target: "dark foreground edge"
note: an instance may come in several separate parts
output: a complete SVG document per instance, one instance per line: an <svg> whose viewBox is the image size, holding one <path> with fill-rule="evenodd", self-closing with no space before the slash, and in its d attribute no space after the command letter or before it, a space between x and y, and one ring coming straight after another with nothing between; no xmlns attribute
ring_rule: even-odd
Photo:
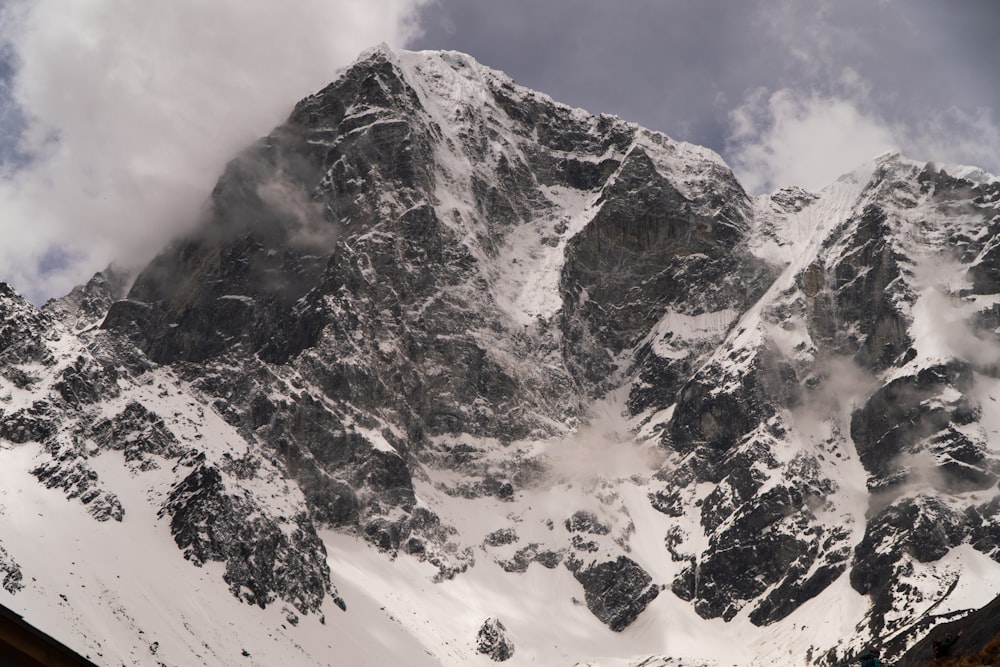
<svg viewBox="0 0 1000 667"><path fill-rule="evenodd" d="M0 667L96 667L93 663L28 623L18 614L0 604Z"/></svg>

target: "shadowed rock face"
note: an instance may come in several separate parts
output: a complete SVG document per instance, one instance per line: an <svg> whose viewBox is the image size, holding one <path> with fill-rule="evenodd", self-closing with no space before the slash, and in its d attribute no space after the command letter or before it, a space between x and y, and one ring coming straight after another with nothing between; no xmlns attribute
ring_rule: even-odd
<svg viewBox="0 0 1000 667"><path fill-rule="evenodd" d="M997 638L1000 634L1000 598L992 600L988 605L957 620L942 623L929 632L893 663L899 667L921 667L931 663L934 657L934 643L941 642L949 645L948 657L974 664L989 664L996 661L997 650ZM926 632L926 626L920 630Z"/></svg>
<svg viewBox="0 0 1000 667"><path fill-rule="evenodd" d="M194 234L161 253L136 279L126 301L112 306L104 327L129 331L149 356L158 363L201 362L238 349L272 363L286 363L290 357L315 344L326 319L316 312L320 304L302 299L319 285L330 261L338 255L337 238L346 226L355 237L377 224L382 216L393 217L422 201L433 191L431 130L408 113L420 107L415 93L388 58L376 57L352 69L331 86L299 103L285 124L231 161L212 193L204 220ZM381 210L381 197L397 196L393 211ZM410 224L418 238L427 226L426 216ZM347 116L349 108L370 111L365 115Z"/></svg>
<svg viewBox="0 0 1000 667"><path fill-rule="evenodd" d="M935 447L947 451L965 466L952 465L957 484L962 476L971 487L986 488L996 483L997 478L981 466L985 461L985 454L953 428L976 422L978 408L964 395L972 388L973 374L969 365L956 363L948 366L937 366L923 369L913 376L904 377L889 383L874 393L865 405L852 415L851 432L861 461L877 480L889 485L903 484L908 478L905 454L917 454L921 442L930 439ZM955 399L940 399L949 388L954 392Z"/></svg>
<svg viewBox="0 0 1000 667"><path fill-rule="evenodd" d="M611 183L603 190L600 208L590 223L569 242L561 280L564 353L578 381L601 388L614 370L614 357L637 343L662 316L665 309L672 306L692 311L719 310L729 307L744 308L761 293L773 276L767 267L754 261L741 245L748 230L747 215L748 197L729 172L720 172L701 202L688 199L659 171L645 150L635 147L627 155ZM702 212L707 205L713 207L711 217Z"/></svg>
<svg viewBox="0 0 1000 667"><path fill-rule="evenodd" d="M586 603L591 612L611 629L617 632L624 630L639 616L649 603L659 595L659 587L652 582L652 578L637 564L629 558L622 556L615 560L595 564L577 569L573 574L584 588Z"/></svg>
<svg viewBox="0 0 1000 667"><path fill-rule="evenodd" d="M899 254L891 246L891 233L886 214L877 204L866 207L849 233L844 235L841 259L827 270L829 275L822 278L824 288L818 299L814 298L811 303L813 326L822 339L828 341L838 352L854 354L859 364L866 368L880 369L891 365L910 345L907 323L898 306L896 289L901 288ZM845 336L844 329L831 326L838 321L858 323L854 334Z"/></svg>

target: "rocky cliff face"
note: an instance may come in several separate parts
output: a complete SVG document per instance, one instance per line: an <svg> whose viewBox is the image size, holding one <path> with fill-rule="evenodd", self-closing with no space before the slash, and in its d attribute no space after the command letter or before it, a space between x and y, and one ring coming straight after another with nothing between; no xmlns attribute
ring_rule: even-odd
<svg viewBox="0 0 1000 667"><path fill-rule="evenodd" d="M660 472L664 487L654 494L654 504L665 513L697 520L710 547L699 554L679 551L691 535L680 531L673 551L692 563L672 585L677 594L694 601L701 615L731 617L751 602L750 621L767 624L783 617L848 571L852 587L873 600L867 623L876 637L905 630L917 610L946 593L948 579L929 590L911 580L921 564L938 562L952 549L967 543L989 556L994 548L983 542L980 503L995 499L997 462L995 452L996 329L989 319L995 297L982 297L975 284L996 216L997 184L953 177L938 168L887 157L862 179L852 174L824 194L836 203L855 180L850 207L824 211L805 254L795 258L763 299L746 313L712 360L680 391L663 440L680 461ZM761 222L788 214L781 200L761 201ZM863 467L866 489L860 494L846 488L857 462ZM790 215L801 220L824 205L823 197ZM696 499L700 481L707 496L685 504L685 493ZM849 508L862 500L863 515Z"/></svg>
<svg viewBox="0 0 1000 667"><path fill-rule="evenodd" d="M199 230L165 249L131 284L112 270L38 311L8 288L0 295L1 433L5 449L36 446L29 474L84 507L94 521L127 525L133 501L170 536L180 558L213 571L235 599L266 610L279 607L287 625L352 603L338 592L331 534L363 539L383 562L420 562L441 589L495 573L514 591L539 581L558 582L560 599L588 610L591 621L630 638L681 613L753 627L798 627L823 600L853 605L851 638L820 631L789 644L803 660L831 664L863 641L902 637L933 609L956 608L970 581L956 566L973 561L983 582L997 571L1000 412L998 213L1000 184L983 175L885 156L816 194L793 189L751 199L717 155L622 121L564 107L457 53L392 53L383 47L364 56L329 86L299 103L285 124L232 160L214 190ZM426 639L424 649L443 663L483 652L500 661L547 656L518 638L530 632L529 600L499 604L506 592L483 596L485 623L467 656ZM0 541L0 573L11 596L23 588L25 555ZM758 637L743 655L766 665L775 641Z"/></svg>

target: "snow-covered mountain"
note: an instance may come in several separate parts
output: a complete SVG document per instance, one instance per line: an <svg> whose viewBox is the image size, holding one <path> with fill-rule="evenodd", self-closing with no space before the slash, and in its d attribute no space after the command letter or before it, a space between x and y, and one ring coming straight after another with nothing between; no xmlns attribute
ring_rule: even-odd
<svg viewBox="0 0 1000 667"><path fill-rule="evenodd" d="M235 158L221 176L196 233L171 245L131 282L113 269L39 310L4 286L0 306L0 602L99 664L163 665L382 664L714 665L835 664L872 642L899 653L935 624L986 604L1000 593L1000 182L983 172L882 156L815 194L794 188L750 198L718 155L612 117L567 108L458 53L394 53L382 46L362 56L328 87L298 103L286 123Z"/></svg>

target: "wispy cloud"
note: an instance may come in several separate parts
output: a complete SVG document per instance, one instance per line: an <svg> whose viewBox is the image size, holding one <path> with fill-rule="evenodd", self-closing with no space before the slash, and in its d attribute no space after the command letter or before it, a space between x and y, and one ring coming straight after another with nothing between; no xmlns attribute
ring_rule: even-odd
<svg viewBox="0 0 1000 667"><path fill-rule="evenodd" d="M785 88L774 91L758 89L749 94L729 115L730 133L727 139L726 156L743 183L751 192L762 193L793 184L816 191L859 165L889 150L900 151L912 159L969 165L996 170L1000 153L1000 127L990 110L964 111L956 107L928 111L924 116L911 119L888 119L867 100L870 85L849 69L843 74L834 90L828 93Z"/></svg>
<svg viewBox="0 0 1000 667"><path fill-rule="evenodd" d="M732 131L727 144L727 155L734 169L748 190L757 193L770 191L783 186L796 185L812 190L819 189L860 164L885 151L898 148L897 140L887 123L869 112L851 96L799 91L787 88L772 92L762 89L755 90L730 115Z"/></svg>
<svg viewBox="0 0 1000 667"><path fill-rule="evenodd" d="M893 27L891 38L915 58L932 56L914 48L921 41L920 28L908 19L899 0L885 0L862 11L856 3L825 0L777 0L758 4L753 28L771 36L775 47L785 51L787 63L783 84L755 87L729 110L724 153L748 189L761 194L790 184L816 190L887 150L897 150L914 159L975 165L992 171L1000 167L1000 127L990 108L967 108L924 93L919 108L913 108L913 97L902 98L894 79L915 76L878 50L880 42L872 39L872 26ZM930 85L934 79L929 71L926 81L906 79L910 87L917 84ZM857 25L860 18L871 25Z"/></svg>
<svg viewBox="0 0 1000 667"><path fill-rule="evenodd" d="M0 264L4 278L34 299L61 293L112 259L141 262L192 221L227 159L282 121L295 101L331 81L360 51L382 41L400 47L416 34L415 12L426 0L300 0L292 5L258 0L176 0L159 3L136 3L125 0L11 0L0 15L0 32L15 60L16 72L10 93L27 122L18 146L31 162L6 165L0 179Z"/></svg>

